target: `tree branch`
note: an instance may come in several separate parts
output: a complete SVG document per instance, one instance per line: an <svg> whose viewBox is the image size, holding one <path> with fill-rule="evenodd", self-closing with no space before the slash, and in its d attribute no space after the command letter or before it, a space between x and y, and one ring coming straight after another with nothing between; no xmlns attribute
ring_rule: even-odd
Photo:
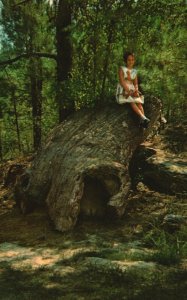
<svg viewBox="0 0 187 300"><path fill-rule="evenodd" d="M34 52L32 53L24 53L14 58L3 61L0 61L0 66L6 65L14 63L19 60L23 58L36 57L43 57L52 59L56 60L57 59L57 55L55 54L46 53L38 52Z"/></svg>
<svg viewBox="0 0 187 300"><path fill-rule="evenodd" d="M30 0L22 0L24 1L20 1L20 2L13 5L12 7L15 7L23 4L27 4L25 3L32 1Z"/></svg>

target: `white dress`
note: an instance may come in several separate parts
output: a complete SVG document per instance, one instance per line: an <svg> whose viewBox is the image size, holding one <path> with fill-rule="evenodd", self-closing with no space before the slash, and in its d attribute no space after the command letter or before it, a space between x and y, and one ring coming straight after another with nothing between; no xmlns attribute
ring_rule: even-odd
<svg viewBox="0 0 187 300"><path fill-rule="evenodd" d="M137 97L127 96L128 94L125 90L125 95L123 95L124 89L119 82L118 84L117 84L116 95L116 100L118 104L129 103L133 102L136 103L144 103L144 97L145 96L141 95ZM127 86L128 84L129 89L133 91L135 90L134 84L130 81L126 78L128 78L127 73L128 69L130 71L130 75L132 80L134 80L137 74L137 69L129 69L125 66L121 66L122 70L123 68L124 78L125 79Z"/></svg>

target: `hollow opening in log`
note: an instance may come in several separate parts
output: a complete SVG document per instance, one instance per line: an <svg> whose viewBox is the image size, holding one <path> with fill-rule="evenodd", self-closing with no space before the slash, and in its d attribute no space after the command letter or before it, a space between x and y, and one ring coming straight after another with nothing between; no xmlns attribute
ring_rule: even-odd
<svg viewBox="0 0 187 300"><path fill-rule="evenodd" d="M86 175L84 179L84 188L83 195L80 202L80 213L79 218L82 219L102 219L108 215L109 209L107 206L111 196L112 196L119 192L120 186L120 182L119 178L113 175L104 176L104 179L100 176Z"/></svg>

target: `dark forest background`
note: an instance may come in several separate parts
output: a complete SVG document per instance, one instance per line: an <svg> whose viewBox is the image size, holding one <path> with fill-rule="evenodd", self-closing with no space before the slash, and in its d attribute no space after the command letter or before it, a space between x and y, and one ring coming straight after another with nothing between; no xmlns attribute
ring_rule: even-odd
<svg viewBox="0 0 187 300"><path fill-rule="evenodd" d="M38 149L48 133L54 126L65 119L72 111L97 105L107 105L115 100L115 91L118 78L118 68L123 62L123 50L129 50L134 52L136 57L136 67L139 71L139 81L144 94L152 94L162 99L164 115L169 122L179 122L186 118L187 107L185 91L186 49L185 41L186 35L186 0L162 0L158 1L152 0L61 0L57 1L33 0L1 0L0 5L1 12L0 25L1 42L0 55L0 160L4 160L30 153Z"/></svg>

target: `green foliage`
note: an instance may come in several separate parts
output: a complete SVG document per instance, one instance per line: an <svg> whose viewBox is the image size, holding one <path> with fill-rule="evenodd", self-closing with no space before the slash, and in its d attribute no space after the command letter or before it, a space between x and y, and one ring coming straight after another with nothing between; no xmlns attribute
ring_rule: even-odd
<svg viewBox="0 0 187 300"><path fill-rule="evenodd" d="M157 227L155 227L147 233L144 238L144 242L146 246L152 247L156 250L149 258L149 259L157 262L164 265L170 265L179 263L182 259L187 257L187 250L186 233L187 235L186 229L184 229L180 231L175 234L171 234L162 230Z"/></svg>
<svg viewBox="0 0 187 300"><path fill-rule="evenodd" d="M1 93L0 102L1 125L0 136L0 142L3 146L1 156L5 159L18 155L20 151L26 153L33 150L33 128L34 120L30 76L42 81L42 110L41 114L42 140L44 140L49 131L58 121L57 89L60 94L64 107L73 106L77 110L83 107L93 107L97 104L113 102L118 78L118 67L123 63L123 51L128 49L134 51L136 58L136 66L139 72L139 81L144 94L151 93L161 98L163 102L163 107L168 120L185 118L186 105L185 94L185 67L186 49L184 41L186 37L185 20L185 1L169 1L164 0L158 1L151 0L133 1L103 1L97 0L81 1L75 0L70 2L72 13L72 23L65 29L70 31L69 37L73 47L73 64L70 79L57 88L56 65L55 60L32 58L32 62L27 58L5 67L0 66L0 89ZM6 1L1 1L2 13L0 24L1 33L0 62L23 53L35 52L56 53L56 4L49 5L49 1L29 1L18 6L17 1ZM15 124L15 106L13 108L12 89L16 90L17 121L20 132L21 151L18 146L18 133ZM32 67L38 64L37 68Z"/></svg>

